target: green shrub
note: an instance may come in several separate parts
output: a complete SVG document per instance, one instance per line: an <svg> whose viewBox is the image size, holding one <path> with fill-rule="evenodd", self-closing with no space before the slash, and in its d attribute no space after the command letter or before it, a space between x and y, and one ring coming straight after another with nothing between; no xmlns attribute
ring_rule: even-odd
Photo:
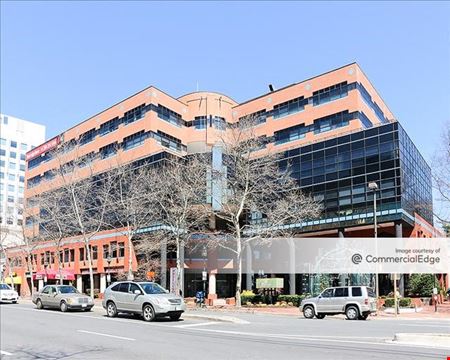
<svg viewBox="0 0 450 360"><path fill-rule="evenodd" d="M287 303L293 303L294 306L299 306L301 301L301 300L305 298L305 295L279 295L277 299L278 302L284 301Z"/></svg>
<svg viewBox="0 0 450 360"><path fill-rule="evenodd" d="M408 280L407 286L407 290L410 295L419 296L426 296L428 297L432 295L433 289L438 283L438 282L433 274L412 274Z"/></svg>
<svg viewBox="0 0 450 360"><path fill-rule="evenodd" d="M411 298L401 298L399 301L399 306L402 307L411 307L412 302Z"/></svg>
<svg viewBox="0 0 450 360"><path fill-rule="evenodd" d="M399 305L401 307L411 307L412 302L411 298L405 297L407 298L402 298L398 299ZM394 302L395 302L394 298L386 298L385 301L384 306L387 307L394 307Z"/></svg>

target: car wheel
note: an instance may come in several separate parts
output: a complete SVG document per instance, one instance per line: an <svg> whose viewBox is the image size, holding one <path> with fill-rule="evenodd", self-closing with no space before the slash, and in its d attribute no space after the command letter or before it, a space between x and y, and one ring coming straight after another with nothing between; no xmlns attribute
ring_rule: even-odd
<svg viewBox="0 0 450 360"><path fill-rule="evenodd" d="M63 312L67 312L68 308L68 307L65 301L62 301L60 304L60 310Z"/></svg>
<svg viewBox="0 0 450 360"><path fill-rule="evenodd" d="M12 304L17 304L17 301L12 301Z"/></svg>
<svg viewBox="0 0 450 360"><path fill-rule="evenodd" d="M37 299L36 304L37 309L41 310L42 309L44 308L41 300L39 299Z"/></svg>
<svg viewBox="0 0 450 360"><path fill-rule="evenodd" d="M181 315L182 314L177 314L173 315L170 315L170 319L173 321L176 321L180 319Z"/></svg>
<svg viewBox="0 0 450 360"><path fill-rule="evenodd" d="M115 304L113 304L115 303L111 301L107 303L107 316L110 317L116 317L117 315L117 309Z"/></svg>
<svg viewBox="0 0 450 360"><path fill-rule="evenodd" d="M309 305L304 307L303 312L304 317L308 319L312 319L315 315L314 309L313 306Z"/></svg>
<svg viewBox="0 0 450 360"><path fill-rule="evenodd" d="M91 308L87 308L83 310L86 312L89 312L93 309Z"/></svg>
<svg viewBox="0 0 450 360"><path fill-rule="evenodd" d="M359 311L357 307L352 305L350 306L348 306L345 313L348 320L355 320L359 318Z"/></svg>
<svg viewBox="0 0 450 360"><path fill-rule="evenodd" d="M316 314L316 318L319 319L324 319L325 318L325 314L319 313L320 314Z"/></svg>
<svg viewBox="0 0 450 360"><path fill-rule="evenodd" d="M155 313L153 307L150 305L148 304L143 307L143 314L142 314L145 321L149 322L153 321L155 317Z"/></svg>

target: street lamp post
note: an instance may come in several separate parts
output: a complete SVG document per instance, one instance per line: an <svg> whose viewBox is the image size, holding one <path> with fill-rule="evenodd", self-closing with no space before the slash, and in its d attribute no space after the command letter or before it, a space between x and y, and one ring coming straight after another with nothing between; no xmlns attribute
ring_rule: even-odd
<svg viewBox="0 0 450 360"><path fill-rule="evenodd" d="M373 208L374 230L374 239L377 239L378 234L377 217L377 204L376 193L379 189L377 183L375 182L369 182L368 187L373 193ZM377 304L376 308L378 312L379 285L378 272L379 271L376 271L375 276L376 298ZM377 244L375 244L375 245L377 249Z"/></svg>

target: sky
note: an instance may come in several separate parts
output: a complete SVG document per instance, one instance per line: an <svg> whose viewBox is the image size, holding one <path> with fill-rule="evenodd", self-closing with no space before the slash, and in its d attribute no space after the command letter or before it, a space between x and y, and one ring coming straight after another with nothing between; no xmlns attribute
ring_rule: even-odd
<svg viewBox="0 0 450 360"><path fill-rule="evenodd" d="M237 2L146 2L142 1L56 2L1 1L1 112L46 125L48 139L149 85L153 85L175 97L198 89L221 92L240 102L267 92L269 83L278 88L317 75L354 61L358 62L396 117L402 124L428 161L437 147L444 123L450 121L450 2Z"/></svg>

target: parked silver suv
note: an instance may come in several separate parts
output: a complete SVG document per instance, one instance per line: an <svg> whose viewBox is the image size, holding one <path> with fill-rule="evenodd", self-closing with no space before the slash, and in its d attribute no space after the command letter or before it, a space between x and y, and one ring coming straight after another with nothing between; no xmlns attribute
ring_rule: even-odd
<svg viewBox="0 0 450 360"><path fill-rule="evenodd" d="M359 319L366 320L370 313L376 312L376 296L374 292L371 288L364 286L347 286L345 287L334 287L325 289L321 294L315 297L304 299L301 303L299 309L304 315L304 317L309 319L315 317L322 320L326 315L345 314L348 320L354 320Z"/></svg>
<svg viewBox="0 0 450 360"><path fill-rule="evenodd" d="M142 315L145 321L153 321L156 317L169 316L171 320L178 320L183 312L186 310L186 305L181 297L170 293L155 282L142 282L124 281L114 283L105 290L104 297L102 304L105 309L109 317L115 317L119 313L130 313Z"/></svg>

